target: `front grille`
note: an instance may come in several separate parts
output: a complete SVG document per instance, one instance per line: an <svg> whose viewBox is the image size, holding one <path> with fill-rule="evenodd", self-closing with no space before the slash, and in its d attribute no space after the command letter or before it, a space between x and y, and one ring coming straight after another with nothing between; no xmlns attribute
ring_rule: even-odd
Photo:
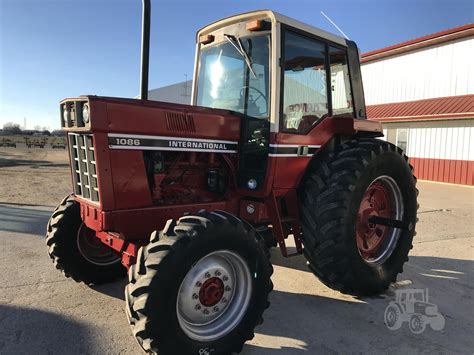
<svg viewBox="0 0 474 355"><path fill-rule="evenodd" d="M93 136L89 134L68 133L71 158L72 165L71 166L74 185L74 190L76 195L95 202L99 202L99 194L95 155L93 140Z"/></svg>

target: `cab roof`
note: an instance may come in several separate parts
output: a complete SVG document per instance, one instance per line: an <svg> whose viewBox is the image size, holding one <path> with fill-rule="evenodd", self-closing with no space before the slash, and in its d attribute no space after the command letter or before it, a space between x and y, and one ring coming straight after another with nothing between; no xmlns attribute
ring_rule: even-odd
<svg viewBox="0 0 474 355"><path fill-rule="evenodd" d="M212 23L198 30L197 35L197 42L201 35L209 34L218 29L236 23L257 19L269 19L272 24L280 23L285 24L317 36L323 38L327 39L335 43L345 46L347 46L346 39L342 37L307 24L270 10L258 10L228 17Z"/></svg>

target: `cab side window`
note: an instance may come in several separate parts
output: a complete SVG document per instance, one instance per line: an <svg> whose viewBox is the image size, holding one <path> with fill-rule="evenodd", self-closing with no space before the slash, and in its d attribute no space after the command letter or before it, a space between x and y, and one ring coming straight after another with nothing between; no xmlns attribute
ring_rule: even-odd
<svg viewBox="0 0 474 355"><path fill-rule="evenodd" d="M282 129L287 132L292 133L305 133L311 129L315 124L328 115L327 79L326 75L326 45L322 42L288 31L286 31L284 37L284 68L283 83L284 87L283 94L283 116Z"/></svg>
<svg viewBox="0 0 474 355"><path fill-rule="evenodd" d="M329 46L329 53L330 69L331 79L332 117L340 117L344 116L353 117L354 115L354 110L352 101L352 97L346 50Z"/></svg>

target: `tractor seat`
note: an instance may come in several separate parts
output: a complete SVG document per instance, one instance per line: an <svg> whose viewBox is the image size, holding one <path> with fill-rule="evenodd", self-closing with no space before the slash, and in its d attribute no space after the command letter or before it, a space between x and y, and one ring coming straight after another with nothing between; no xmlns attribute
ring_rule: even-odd
<svg viewBox="0 0 474 355"><path fill-rule="evenodd" d="M302 117L298 127L298 132L306 132L312 128L315 123L319 120L319 117L315 115L306 115Z"/></svg>

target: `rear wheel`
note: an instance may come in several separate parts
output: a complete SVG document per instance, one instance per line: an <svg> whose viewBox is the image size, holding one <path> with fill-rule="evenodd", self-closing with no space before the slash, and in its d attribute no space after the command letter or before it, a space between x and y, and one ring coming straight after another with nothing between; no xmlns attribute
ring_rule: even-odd
<svg viewBox="0 0 474 355"><path fill-rule="evenodd" d="M46 241L48 248L48 253L56 267L64 273L66 277L70 277L79 282L83 282L87 284L99 284L113 281L126 275L126 270L121 263L121 256L113 250L100 242L96 237L94 231L88 228L82 221L80 217L80 207L72 195L66 197L56 209L53 213L48 223L46 237Z"/></svg>
<svg viewBox="0 0 474 355"><path fill-rule="evenodd" d="M262 313L268 306L268 295L272 288L270 277L272 273L268 252L261 238L241 221L227 213L219 211L210 213L202 212L195 216L187 216L180 218L177 222L169 221L162 233L154 233L149 244L140 249L136 264L129 269L129 284L126 289L127 316L137 340L144 350L151 353L168 354L229 354L233 352L240 352L245 341L253 338L255 326L263 322Z"/></svg>
<svg viewBox="0 0 474 355"><path fill-rule="evenodd" d="M357 247L362 258L365 262L375 265L381 265L391 256L396 246L401 233L401 229L391 227L377 224L371 221L371 217L375 216L395 220L402 220L404 211L403 199L400 188L395 180L391 177L387 175L381 175L371 182L364 194L361 201L357 215L356 230L356 237Z"/></svg>
<svg viewBox="0 0 474 355"><path fill-rule="evenodd" d="M384 315L384 320L386 325L388 329L393 330L399 330L402 324L401 311L398 305L394 303L390 303L388 307L386 309Z"/></svg>
<svg viewBox="0 0 474 355"><path fill-rule="evenodd" d="M336 147L334 151L312 162L305 177L299 192L301 204L303 239L305 246L304 252L310 267L323 283L344 293L359 294L375 294L384 291L402 270L412 244L416 222L417 200L416 180L403 152L392 144L373 139L351 141Z"/></svg>

